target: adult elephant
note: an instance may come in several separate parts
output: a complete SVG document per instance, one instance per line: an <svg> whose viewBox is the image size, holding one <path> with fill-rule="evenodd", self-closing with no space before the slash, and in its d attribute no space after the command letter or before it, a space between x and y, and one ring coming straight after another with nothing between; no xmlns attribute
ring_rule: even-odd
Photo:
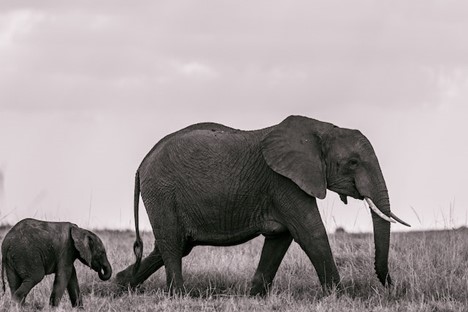
<svg viewBox="0 0 468 312"><path fill-rule="evenodd" d="M348 196L358 199L365 199L371 208L375 243L375 270L382 285L392 284L388 269L388 258L390 234L390 222L398 221L407 225L391 212L387 189L376 155L369 141L360 131L341 128L328 123L300 116L290 116L276 126L254 131L243 131L213 123L195 124L167 136L157 143L145 157L136 173L134 205L136 237L134 248L137 262L117 274L117 283L134 287L140 284L164 264L166 270L167 286L172 290L180 290L183 286L181 260L196 245L228 246L243 243L261 234L266 236L259 264L252 282L251 295L265 294L272 282L279 266L293 239L301 246L313 264L323 288L327 289L340 282L340 278L332 254L326 232L317 207L316 198L324 199L327 188L338 193L345 204ZM155 249L141 262L143 246L139 233L138 206L140 192L152 226L155 238Z"/></svg>

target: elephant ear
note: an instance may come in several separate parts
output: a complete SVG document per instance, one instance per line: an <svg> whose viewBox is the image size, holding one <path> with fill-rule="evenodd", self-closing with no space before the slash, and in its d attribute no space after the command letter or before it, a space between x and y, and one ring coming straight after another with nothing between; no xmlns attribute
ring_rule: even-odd
<svg viewBox="0 0 468 312"><path fill-rule="evenodd" d="M74 224L71 228L71 236L75 247L79 254L80 258L84 260L89 267L91 265L92 257L92 253L91 248L92 242L86 230L82 229L75 225Z"/></svg>
<svg viewBox="0 0 468 312"><path fill-rule="evenodd" d="M264 159L270 168L276 172L290 179L296 184L305 192L310 195L321 199L325 198L327 185L326 178L326 171L325 162L322 155L321 140L322 134L334 127L332 124L321 122L317 120L299 116L290 116L273 128L273 130L262 140L262 150Z"/></svg>

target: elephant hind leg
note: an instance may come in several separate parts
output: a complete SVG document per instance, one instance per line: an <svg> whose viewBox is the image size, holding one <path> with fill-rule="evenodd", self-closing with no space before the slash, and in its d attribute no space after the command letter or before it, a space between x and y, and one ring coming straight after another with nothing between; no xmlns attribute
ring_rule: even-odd
<svg viewBox="0 0 468 312"><path fill-rule="evenodd" d="M167 287L170 293L181 293L183 290L182 263L182 258L189 253L191 248L187 246L187 242L182 233L181 232L181 228L176 222L172 222L166 218L165 221L174 226L162 228L164 229L162 231L160 226L155 232L156 241L165 267Z"/></svg>
<svg viewBox="0 0 468 312"><path fill-rule="evenodd" d="M22 280L20 276L15 272L15 270L8 265L7 265L5 269L10 290L12 296L20 286L22 284Z"/></svg>
<svg viewBox="0 0 468 312"><path fill-rule="evenodd" d="M172 197L166 197L160 196L155 200L145 201L145 194L143 190L142 195L154 233L156 243L160 256L165 267L167 287L170 293L178 292L183 292L182 263L182 258L191 251L185 234L183 225L177 213L177 206Z"/></svg>
<svg viewBox="0 0 468 312"><path fill-rule="evenodd" d="M135 276L133 276L131 283L130 282L131 287L135 287L144 282L150 276L160 268L164 265L161 254L157 246L155 245L154 249L148 256L143 259L137 272ZM130 268L133 269L133 264Z"/></svg>
<svg viewBox="0 0 468 312"><path fill-rule="evenodd" d="M42 276L36 275L38 276L29 277L22 280L21 284L16 291L12 294L12 298L17 302L21 304L24 304L26 296L27 296L33 287L41 281L44 276L43 274Z"/></svg>
<svg viewBox="0 0 468 312"><path fill-rule="evenodd" d="M262 296L266 294L271 286L274 278L283 258L289 247L292 241L292 236L288 233L282 233L281 235L275 236L267 236L265 239L259 263L251 284L250 296L254 296L258 295Z"/></svg>
<svg viewBox="0 0 468 312"><path fill-rule="evenodd" d="M165 250L162 256L163 256L166 273L166 281L168 290L170 294L179 294L183 293L184 289L183 279L182 272L182 258L186 256L192 251L193 245L189 245L184 241L180 240L174 245L179 246L184 246L180 248L176 248L169 250Z"/></svg>
<svg viewBox="0 0 468 312"><path fill-rule="evenodd" d="M133 265L128 267L124 270L118 273L116 279L117 283L122 286L134 288L140 285L154 273L164 265L161 254L157 245L155 243L154 249L148 256L143 259L137 272L136 275L133 275ZM184 251L183 256L185 256L189 254L193 246L187 246Z"/></svg>
<svg viewBox="0 0 468 312"><path fill-rule="evenodd" d="M129 266L124 270L120 272L116 275L116 283L125 288L129 287L134 288L140 285L162 266L164 264L162 260L161 254L157 246L155 244L154 250L147 256L143 259L138 270L134 276L133 271L134 264Z"/></svg>
<svg viewBox="0 0 468 312"><path fill-rule="evenodd" d="M189 253L191 248L187 249L185 246L185 242L181 239L176 237L168 237L170 238L161 239L157 240L160 249L163 262L165 267L166 275L166 283L168 290L171 294L184 292L183 291L182 262L182 258Z"/></svg>

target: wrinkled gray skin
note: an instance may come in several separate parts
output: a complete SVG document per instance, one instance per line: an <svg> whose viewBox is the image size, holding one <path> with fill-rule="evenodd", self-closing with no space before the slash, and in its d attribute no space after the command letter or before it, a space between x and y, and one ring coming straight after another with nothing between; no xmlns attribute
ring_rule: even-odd
<svg viewBox="0 0 468 312"><path fill-rule="evenodd" d="M279 124L269 128L252 131L237 130L215 123L196 124L169 135L156 144L143 160L136 174L135 189L135 214L137 239L133 248L137 258L137 262L117 274L116 282L121 285L136 287L164 264L167 275L167 286L173 291L183 289L181 260L196 245L228 246L243 243L261 234L266 236L259 264L252 282L251 295L265 294L270 286L281 262L293 239L299 244L309 257L316 270L322 287L327 290L340 282L340 277L335 264L325 229L317 207L316 198L324 199L327 188L339 194L346 204L348 195L357 199L370 198L385 215L390 216L390 206L386 185L377 158L369 141L361 132L337 127L331 124L300 116L290 116ZM390 224L372 212L375 244L375 270L381 283L387 285L391 283L388 267ZM154 232L155 244L154 250L142 261L142 244L138 228L138 198L140 192Z"/></svg>
<svg viewBox="0 0 468 312"><path fill-rule="evenodd" d="M45 275L56 273L50 300L50 306L58 306L66 288L67 289L72 305L82 307L82 302L74 262L76 258L97 272L101 280L107 280L111 277L112 269L107 257L103 243L94 233L67 222L48 222L32 219L24 219L16 224L6 235L2 244L2 270L3 290L5 286L3 274L5 270L12 296L15 301L23 304L30 290L43 279Z"/></svg>

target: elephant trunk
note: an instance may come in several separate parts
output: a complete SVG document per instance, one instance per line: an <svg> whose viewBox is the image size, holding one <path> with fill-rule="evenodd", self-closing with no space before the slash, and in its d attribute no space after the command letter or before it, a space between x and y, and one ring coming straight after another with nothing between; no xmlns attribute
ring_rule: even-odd
<svg viewBox="0 0 468 312"><path fill-rule="evenodd" d="M373 166L363 168L359 171L355 181L358 192L365 200L369 205L372 216L374 237L375 249L375 270L379 280L384 286L392 284L388 268L388 261L390 241L390 231L391 223L396 221L390 218L392 217L388 192L385 181L376 158Z"/></svg>
<svg viewBox="0 0 468 312"><path fill-rule="evenodd" d="M103 265L101 269L101 270L98 271L98 275L100 279L104 281L108 280L111 276L112 274L112 270L111 266L107 260Z"/></svg>
<svg viewBox="0 0 468 312"><path fill-rule="evenodd" d="M380 281L384 286L391 285L392 281L388 272L388 260L390 241L390 222L380 217L377 213L372 210L372 214L375 248L375 270ZM379 191L380 197L374 197L376 205L381 212L387 216L390 216L390 205L387 190Z"/></svg>

